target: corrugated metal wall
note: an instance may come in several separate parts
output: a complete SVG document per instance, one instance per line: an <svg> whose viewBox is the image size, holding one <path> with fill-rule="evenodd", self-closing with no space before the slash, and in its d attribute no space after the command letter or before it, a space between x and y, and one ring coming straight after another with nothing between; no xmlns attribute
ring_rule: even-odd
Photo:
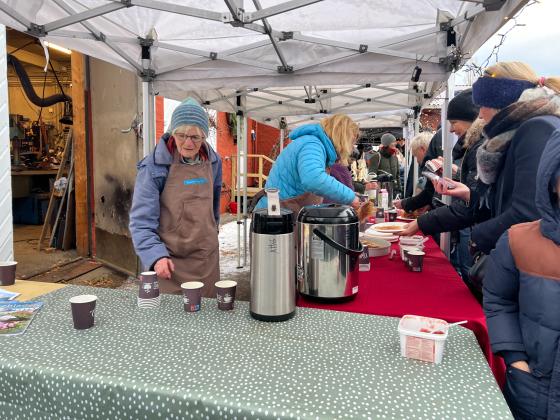
<svg viewBox="0 0 560 420"><path fill-rule="evenodd" d="M6 31L4 25L0 25L0 261L13 260L13 230L11 186L11 164L10 159L9 126L8 90L7 77L6 48Z"/></svg>

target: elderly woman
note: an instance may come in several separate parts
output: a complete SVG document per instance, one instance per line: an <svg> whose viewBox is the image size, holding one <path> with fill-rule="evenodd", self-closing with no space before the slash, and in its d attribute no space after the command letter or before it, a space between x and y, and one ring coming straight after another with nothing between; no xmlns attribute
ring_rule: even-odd
<svg viewBox="0 0 560 420"><path fill-rule="evenodd" d="M299 127L290 134L291 142L278 157L271 170L266 184L267 188L278 188L282 207L288 208L296 213L305 205L318 204L325 198L332 202L351 205L357 209L360 205L359 200L352 189L328 174L327 169L333 166L337 161L343 165L347 165L356 137L357 125L349 116L337 114L322 120L320 124L307 124ZM263 208L267 206L267 199L264 195L258 202L256 208Z"/></svg>
<svg viewBox="0 0 560 420"><path fill-rule="evenodd" d="M214 296L214 283L219 280L219 262L218 239L219 208L222 177L221 159L205 140L208 133L208 117L204 109L195 101L189 98L180 104L174 111L167 131L162 137L152 153L139 162L130 217L130 229L135 250L145 268L154 269L161 280L159 289L164 293L180 293L180 283L195 280L204 282L203 296Z"/></svg>

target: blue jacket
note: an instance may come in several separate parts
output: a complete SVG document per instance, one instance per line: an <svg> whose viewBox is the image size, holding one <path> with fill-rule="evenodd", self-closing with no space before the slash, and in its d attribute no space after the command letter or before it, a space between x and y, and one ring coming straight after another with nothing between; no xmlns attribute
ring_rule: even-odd
<svg viewBox="0 0 560 420"><path fill-rule="evenodd" d="M553 133L547 144L538 168L535 194L536 206L543 219L514 226L500 238L495 249L490 255L484 280L484 305L493 352L503 355L507 365L520 360L526 360L530 366L531 375L508 366L505 394L515 414L522 417L560 419L560 210L557 193L553 192L556 182L556 175L560 170L560 129Z"/></svg>
<svg viewBox="0 0 560 420"><path fill-rule="evenodd" d="M289 135L292 141L278 157L269 174L266 184L267 189L273 187L278 188L281 200L289 199L310 192L341 204L350 204L355 198L354 191L341 183L327 173L325 169L332 166L338 158L334 145L323 129L319 124L307 124L297 128ZM263 208L267 206L266 195L258 203L256 208Z"/></svg>
<svg viewBox="0 0 560 420"><path fill-rule="evenodd" d="M173 158L169 152L166 145L170 136L167 132L161 138L154 151L137 164L138 169L130 214L130 221L129 226L135 250L145 268L151 268L156 261L169 255L166 247L158 235L160 211L160 195L163 191ZM220 156L207 144L208 155L212 166L213 177L213 213L218 226L220 215L220 201L222 178L222 165Z"/></svg>

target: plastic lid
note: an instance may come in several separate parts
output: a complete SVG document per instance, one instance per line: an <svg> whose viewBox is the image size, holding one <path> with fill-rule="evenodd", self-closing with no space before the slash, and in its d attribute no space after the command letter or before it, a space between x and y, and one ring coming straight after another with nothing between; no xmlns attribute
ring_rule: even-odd
<svg viewBox="0 0 560 420"><path fill-rule="evenodd" d="M312 224L343 224L358 223L359 221L358 217L355 211L349 206L337 204L322 204L320 205L305 206L301 209L298 216L298 222Z"/></svg>
<svg viewBox="0 0 560 420"><path fill-rule="evenodd" d="M293 212L286 209L281 209L281 214L278 216L272 216L268 214L268 208L262 208L264 209L254 210L252 217L252 226L251 228L254 233L263 234L268 234L272 235L292 233L293 231Z"/></svg>

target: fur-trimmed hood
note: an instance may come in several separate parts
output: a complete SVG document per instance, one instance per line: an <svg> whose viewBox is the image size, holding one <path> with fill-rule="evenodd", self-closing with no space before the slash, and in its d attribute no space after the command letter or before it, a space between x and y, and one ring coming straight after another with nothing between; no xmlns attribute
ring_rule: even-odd
<svg viewBox="0 0 560 420"><path fill-rule="evenodd" d="M464 141L463 146L466 149L468 149L474 144L481 139L486 122L483 119L477 118L466 132Z"/></svg>

